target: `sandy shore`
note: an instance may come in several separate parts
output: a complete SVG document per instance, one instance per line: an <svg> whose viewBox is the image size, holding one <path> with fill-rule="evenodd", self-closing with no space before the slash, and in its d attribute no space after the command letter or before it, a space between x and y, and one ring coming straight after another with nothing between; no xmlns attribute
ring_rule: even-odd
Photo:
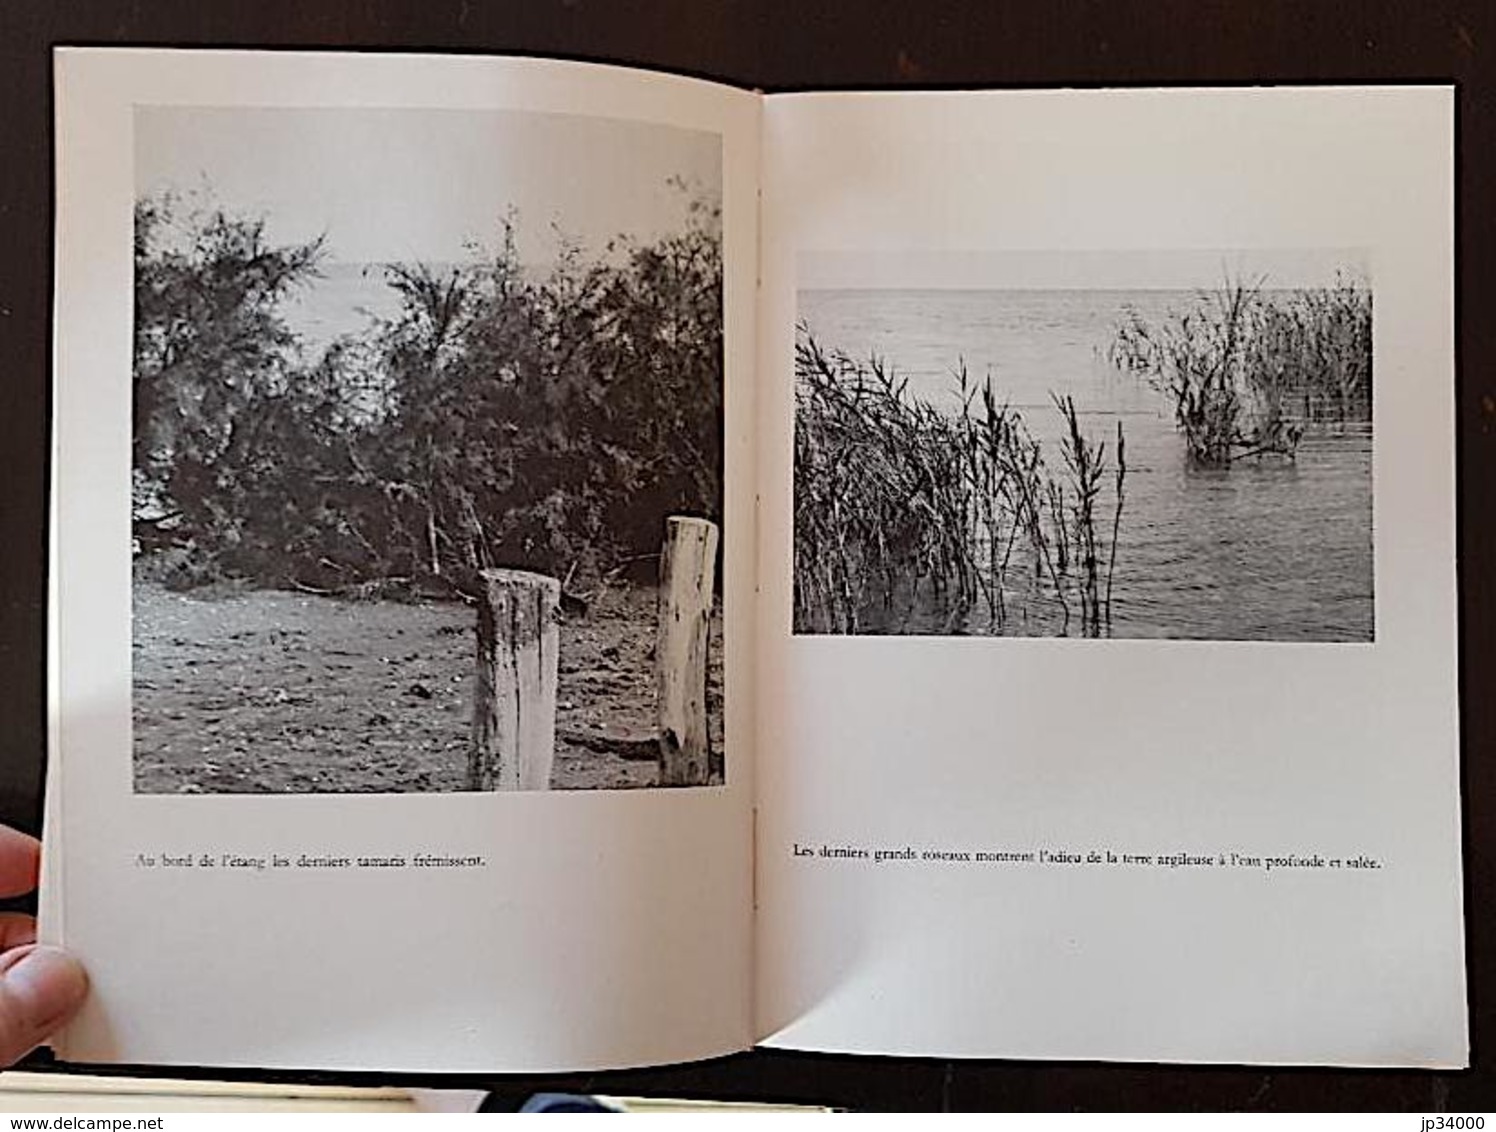
<svg viewBox="0 0 1496 1132"><path fill-rule="evenodd" d="M468 753L475 643L473 609L459 603L363 602L268 590L244 590L225 595L172 593L155 584L137 582L134 593L134 783L142 793L440 792L464 789ZM643 586L609 590L582 615L561 623L555 789L635 788L653 786L655 590ZM714 750L722 750L721 617L714 626L708 700Z"/></svg>

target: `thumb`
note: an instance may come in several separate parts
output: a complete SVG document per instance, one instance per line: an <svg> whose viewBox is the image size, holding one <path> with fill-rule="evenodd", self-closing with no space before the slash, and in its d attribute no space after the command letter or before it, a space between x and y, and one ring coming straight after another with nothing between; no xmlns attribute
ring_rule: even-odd
<svg viewBox="0 0 1496 1132"><path fill-rule="evenodd" d="M0 956L0 1067L13 1063L38 1045L70 1019L81 1004L87 992L87 976L77 960L58 948L42 945L30 945L12 949Z"/></svg>

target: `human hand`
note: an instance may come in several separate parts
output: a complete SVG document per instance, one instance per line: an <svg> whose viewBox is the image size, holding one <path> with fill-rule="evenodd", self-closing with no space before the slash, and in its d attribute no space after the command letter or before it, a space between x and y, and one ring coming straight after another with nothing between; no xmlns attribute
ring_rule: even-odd
<svg viewBox="0 0 1496 1132"><path fill-rule="evenodd" d="M38 1045L73 1016L87 993L87 978L80 963L60 949L35 943L35 922L31 916L13 912L0 912L0 1068L14 1063ZM40 853L40 843L24 834L0 825L0 898L25 894L36 887Z"/></svg>

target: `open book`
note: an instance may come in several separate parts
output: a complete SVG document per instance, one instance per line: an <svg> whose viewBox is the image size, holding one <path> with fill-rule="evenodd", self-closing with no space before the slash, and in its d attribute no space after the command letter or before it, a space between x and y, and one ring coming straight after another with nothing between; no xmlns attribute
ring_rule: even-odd
<svg viewBox="0 0 1496 1132"><path fill-rule="evenodd" d="M53 714L43 931L88 963L94 994L59 1050L76 1061L467 1071L587 1069L697 1059L758 1045L899 1055L1429 1066L1465 1065L1453 502L1452 91L1432 88L1031 91L777 95L626 69L531 59L68 49L59 53Z"/></svg>

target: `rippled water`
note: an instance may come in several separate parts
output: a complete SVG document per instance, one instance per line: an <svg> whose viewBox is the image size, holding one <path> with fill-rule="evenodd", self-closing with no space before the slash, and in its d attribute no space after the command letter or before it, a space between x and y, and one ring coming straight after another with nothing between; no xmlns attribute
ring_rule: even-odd
<svg viewBox="0 0 1496 1132"><path fill-rule="evenodd" d="M1128 475L1114 582L1112 635L1117 637L1337 641L1371 641L1374 632L1371 425L1308 428L1295 460L1245 460L1221 470L1191 466L1164 397L1142 380L1115 371L1104 359L1114 328L1129 304L1150 319L1186 305L1190 293L1150 291L929 291L802 291L799 314L820 341L859 358L877 352L909 379L911 393L955 407L954 367L962 357L974 378L991 373L998 396L1021 410L1030 430L1050 447L1062 427L1048 394L1073 395L1087 435L1111 442L1119 418L1125 429ZM950 613L927 593L913 606L874 616L872 631L890 633L991 632L986 606L973 607L963 624L950 625ZM1026 621L1008 624L1005 632L1052 636L1064 631L1056 609L1030 603ZM1109 534L1111 493L1103 496Z"/></svg>

